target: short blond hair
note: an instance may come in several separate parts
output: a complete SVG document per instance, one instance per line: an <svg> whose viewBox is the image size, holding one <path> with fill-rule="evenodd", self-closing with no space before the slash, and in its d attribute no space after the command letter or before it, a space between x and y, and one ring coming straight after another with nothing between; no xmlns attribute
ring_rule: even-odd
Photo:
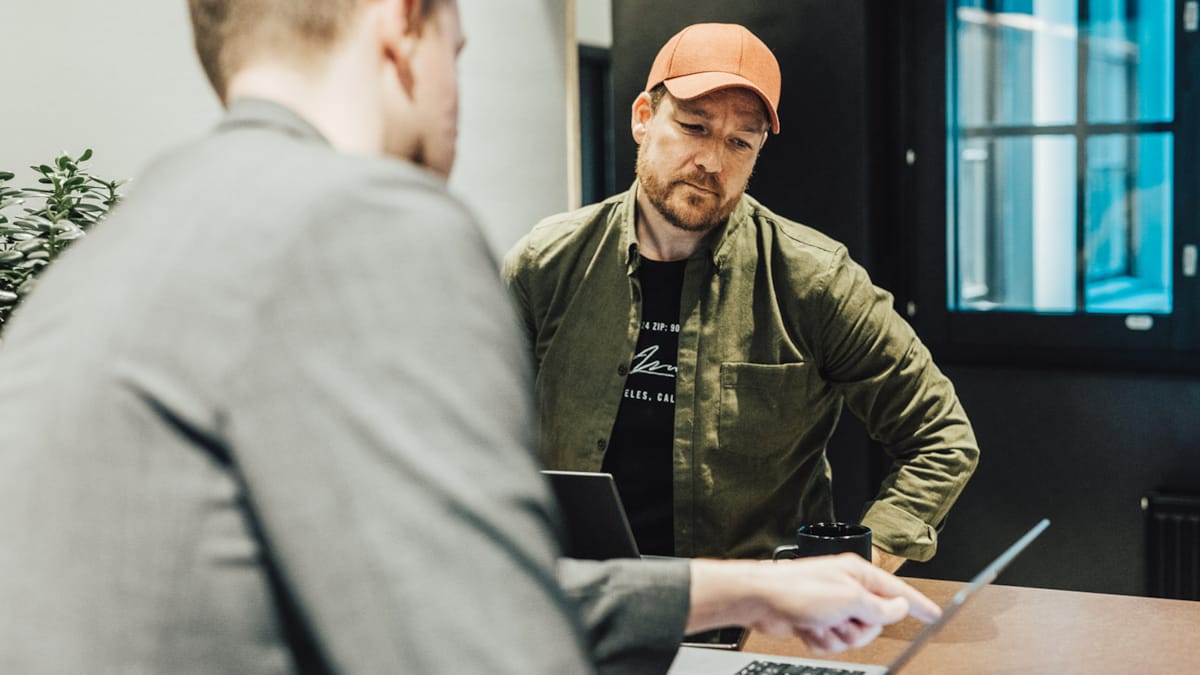
<svg viewBox="0 0 1200 675"><path fill-rule="evenodd" d="M201 64L211 84L221 99L225 99L229 78L253 59L268 54L284 58L301 66L315 65L343 35L357 13L367 0L188 0L195 46ZM417 20L426 21L436 8L453 0L417 0L414 7Z"/></svg>

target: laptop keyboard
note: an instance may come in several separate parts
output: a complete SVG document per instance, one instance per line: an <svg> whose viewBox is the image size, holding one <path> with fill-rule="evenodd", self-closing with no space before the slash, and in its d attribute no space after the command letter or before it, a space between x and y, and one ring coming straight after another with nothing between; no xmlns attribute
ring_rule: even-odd
<svg viewBox="0 0 1200 675"><path fill-rule="evenodd" d="M756 660L738 671L735 675L865 675L865 671L859 670L849 670L816 666L781 663Z"/></svg>

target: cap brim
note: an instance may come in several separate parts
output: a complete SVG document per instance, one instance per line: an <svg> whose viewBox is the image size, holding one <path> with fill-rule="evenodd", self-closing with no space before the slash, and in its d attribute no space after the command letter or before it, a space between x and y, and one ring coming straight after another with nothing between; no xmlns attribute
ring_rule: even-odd
<svg viewBox="0 0 1200 675"><path fill-rule="evenodd" d="M686 100L696 98L721 89L737 87L749 89L760 97L770 117L771 131L777 135L781 129L777 112L766 94L746 78L731 73L721 72L701 72L668 79L662 81L669 92L677 99Z"/></svg>

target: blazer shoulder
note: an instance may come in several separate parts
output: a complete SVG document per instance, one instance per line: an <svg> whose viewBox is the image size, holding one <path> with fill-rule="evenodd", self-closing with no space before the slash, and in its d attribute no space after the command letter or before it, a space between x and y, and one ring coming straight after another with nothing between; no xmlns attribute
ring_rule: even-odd
<svg viewBox="0 0 1200 675"><path fill-rule="evenodd" d="M425 238L450 239L462 236L465 229L482 236L482 232L475 217L467 205L447 190L443 182L426 170L403 161L389 158L369 158L341 156L325 166L321 203L313 206L313 220L319 228L353 219L360 226L389 228Z"/></svg>

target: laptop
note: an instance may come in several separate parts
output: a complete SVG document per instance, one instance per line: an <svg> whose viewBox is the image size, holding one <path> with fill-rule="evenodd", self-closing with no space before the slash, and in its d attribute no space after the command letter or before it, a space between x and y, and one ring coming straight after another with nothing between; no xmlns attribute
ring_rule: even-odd
<svg viewBox="0 0 1200 675"><path fill-rule="evenodd" d="M615 558L640 558L638 547L612 475L608 473L543 470L559 503L566 527L565 555L576 559L605 560ZM734 626L684 636L683 645L712 649L737 650L744 642L748 633L744 628Z"/></svg>
<svg viewBox="0 0 1200 675"><path fill-rule="evenodd" d="M1049 526L1049 520L1042 519L987 566L960 590L943 609L942 617L925 627L901 653L887 666L853 664L822 660L730 651L718 651L682 646L667 675L789 675L793 674L816 675L892 675L899 672L931 638L954 616L967 600L981 588L993 581L1006 566Z"/></svg>
<svg viewBox="0 0 1200 675"><path fill-rule="evenodd" d="M543 470L558 502L566 524L566 539L564 543L564 554L572 559L605 560L615 558L640 558L636 541L624 510L612 475L608 473Z"/></svg>

